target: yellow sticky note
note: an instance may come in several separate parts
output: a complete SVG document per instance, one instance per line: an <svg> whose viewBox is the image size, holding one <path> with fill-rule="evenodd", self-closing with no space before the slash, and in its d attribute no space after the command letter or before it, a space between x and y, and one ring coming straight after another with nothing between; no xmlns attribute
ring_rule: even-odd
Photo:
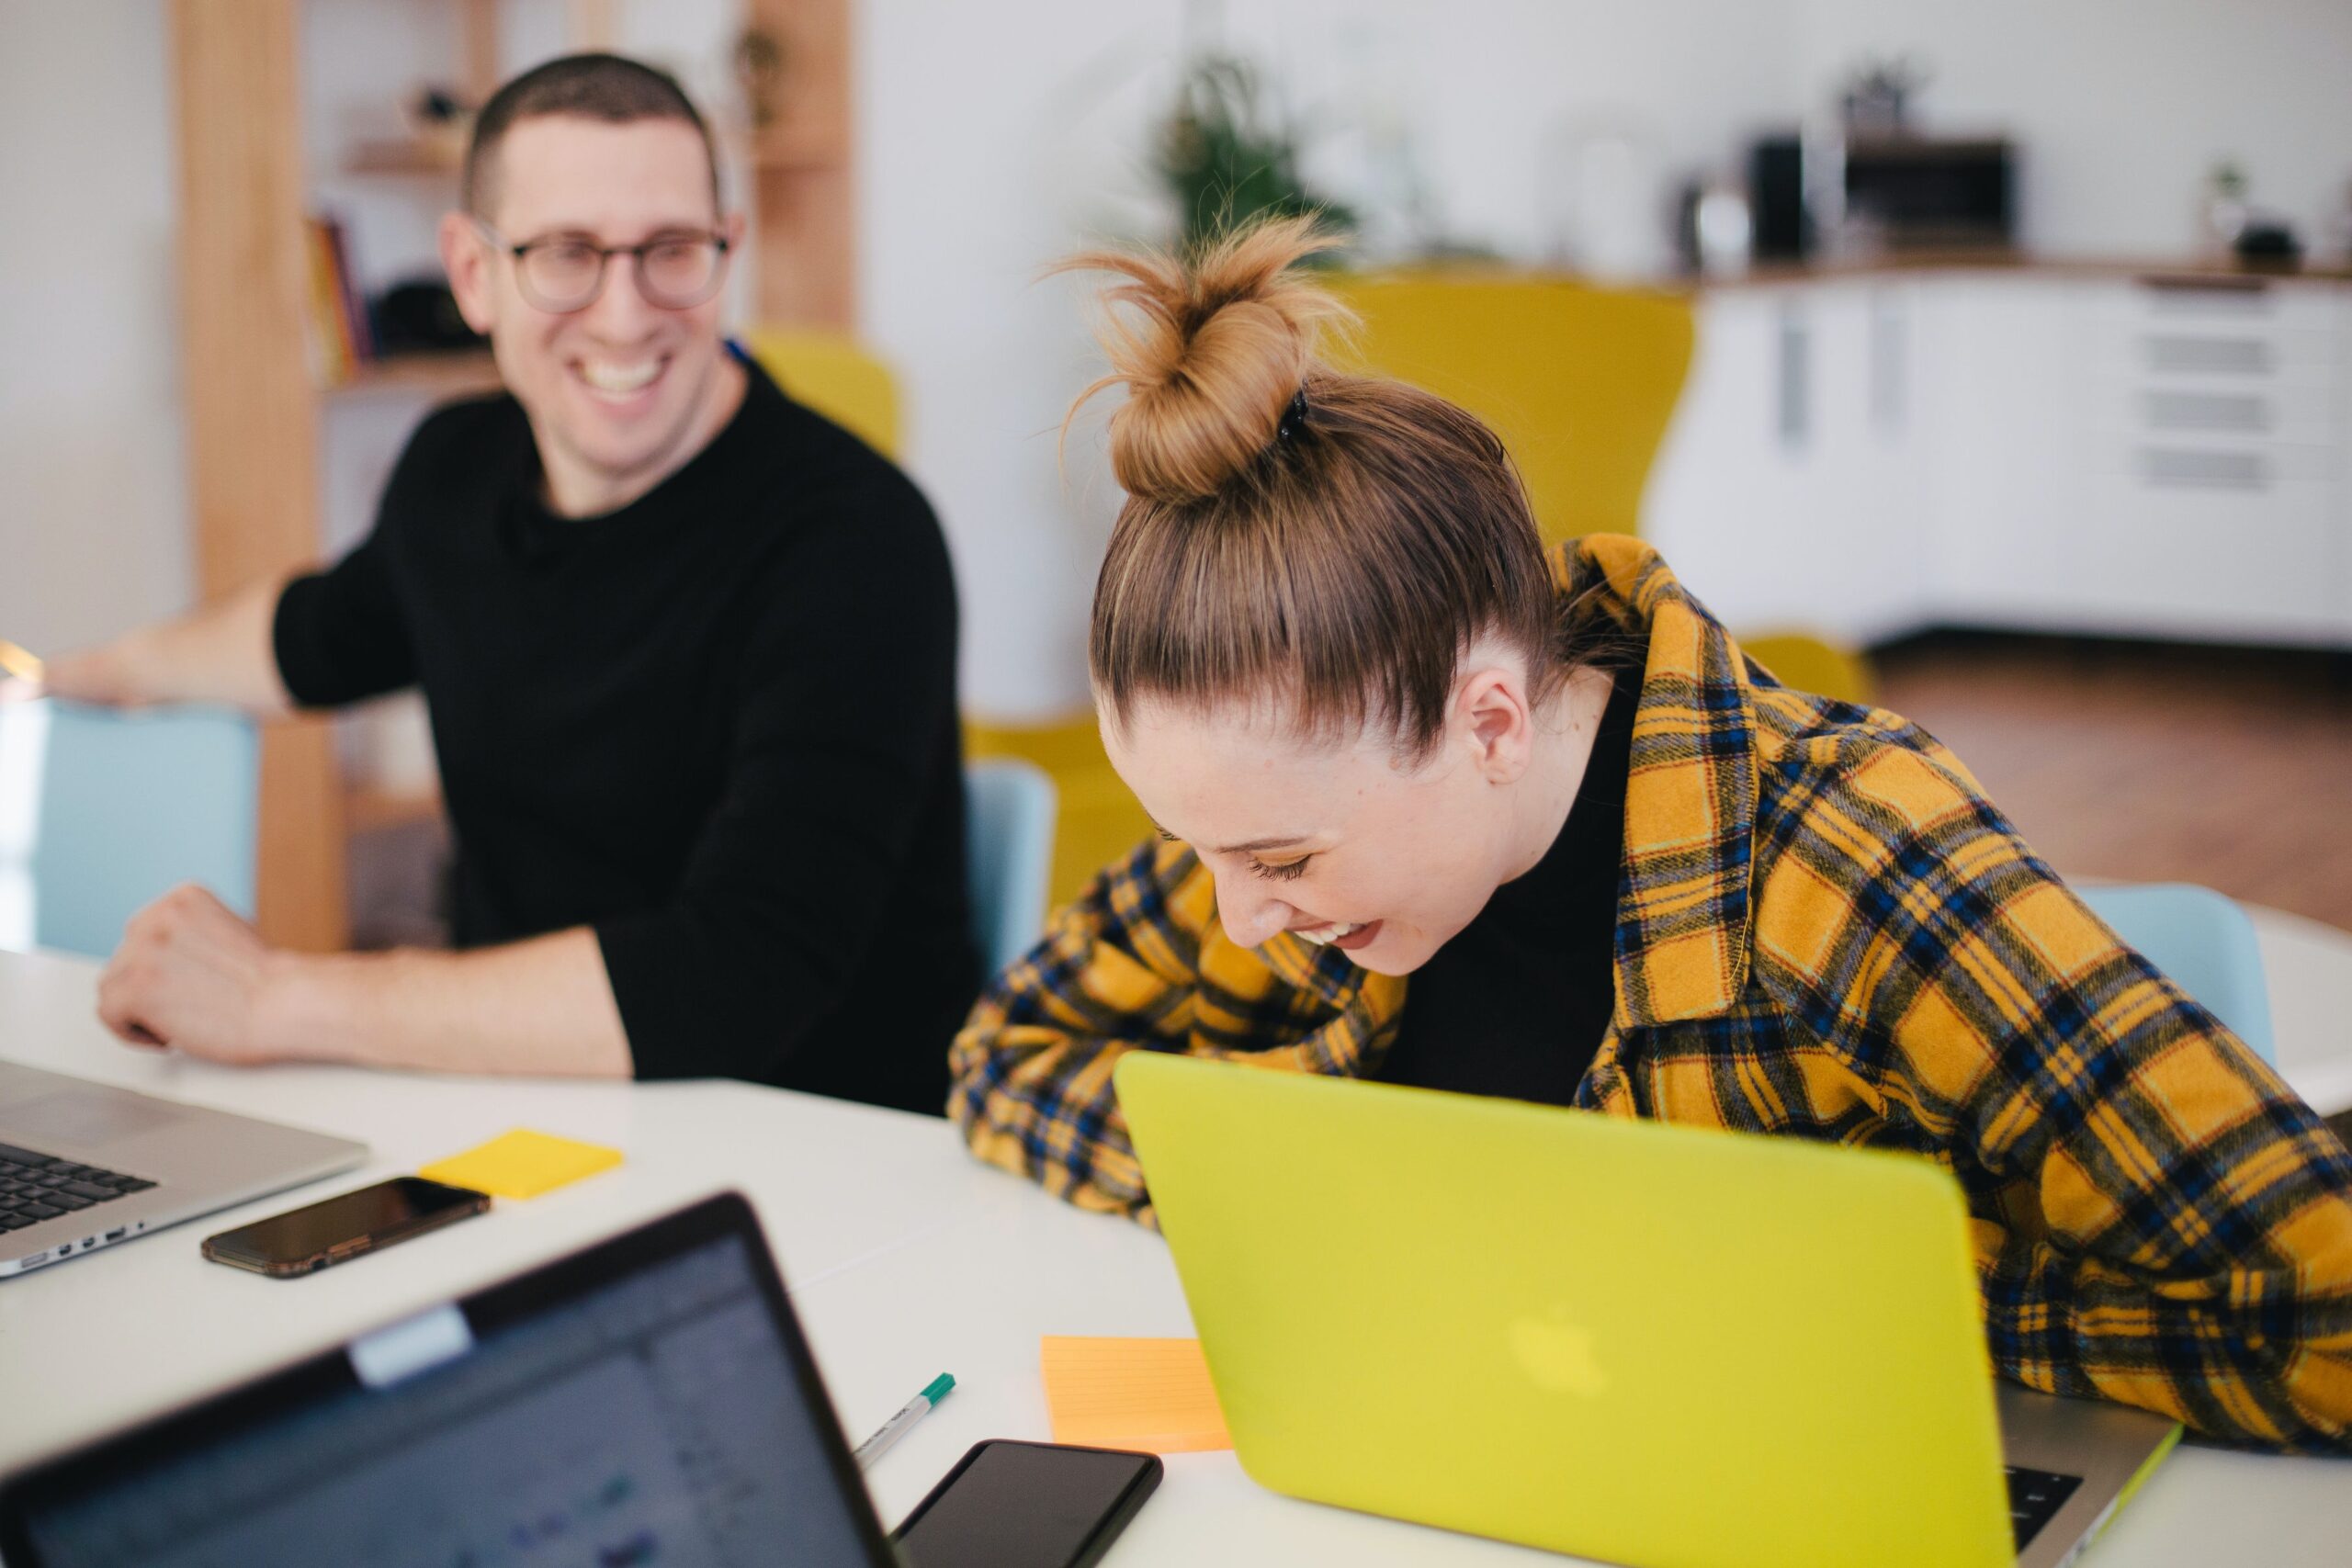
<svg viewBox="0 0 2352 1568"><path fill-rule="evenodd" d="M623 1155L619 1150L518 1128L462 1153L422 1168L418 1174L429 1179L476 1190L502 1198L528 1199L623 1163Z"/></svg>
<svg viewBox="0 0 2352 1568"><path fill-rule="evenodd" d="M1229 1449L1233 1446L1197 1339L1046 1336L1042 1341L1043 1375L1055 1442L1171 1453Z"/></svg>

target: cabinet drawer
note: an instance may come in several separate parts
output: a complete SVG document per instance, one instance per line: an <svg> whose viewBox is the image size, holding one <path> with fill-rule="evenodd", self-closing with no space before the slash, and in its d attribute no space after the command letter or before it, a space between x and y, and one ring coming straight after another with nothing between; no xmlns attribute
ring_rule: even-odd
<svg viewBox="0 0 2352 1568"><path fill-rule="evenodd" d="M2328 333L2335 330L2336 313L2352 290L2332 285L2246 279L2218 279L2194 283L2137 283L2098 291L2097 307L2103 317L2129 327L2160 330L2216 330L2250 329Z"/></svg>
<svg viewBox="0 0 2352 1568"><path fill-rule="evenodd" d="M2086 491L2090 512L2076 582L2088 604L2143 615L2151 626L2171 624L2217 634L2309 630L2329 621L2341 570L2335 518L2341 491L2333 481L2276 479L2258 490L2151 482L2143 472L2111 471L2094 476Z"/></svg>
<svg viewBox="0 0 2352 1568"><path fill-rule="evenodd" d="M2339 378L2339 347L2334 333L2256 327L2233 328L2108 321L2098 325L2091 335L2092 360L2103 372L2141 377L2154 380L2209 383L2218 387L2256 385L2270 379L2317 388L2332 388Z"/></svg>
<svg viewBox="0 0 2352 1568"><path fill-rule="evenodd" d="M2271 380L2249 386L2111 375L2092 378L2086 424L2101 437L2193 443L2231 442L2251 445L2283 443L2327 446L2337 441L2339 399L2323 386Z"/></svg>
<svg viewBox="0 0 2352 1568"><path fill-rule="evenodd" d="M2139 431L2104 434L2087 447L2093 472L2128 477L2148 489L2233 491L2259 494L2299 484L2332 484L2339 478L2340 457L2334 448L2324 444L2237 440L2224 437L2195 437Z"/></svg>

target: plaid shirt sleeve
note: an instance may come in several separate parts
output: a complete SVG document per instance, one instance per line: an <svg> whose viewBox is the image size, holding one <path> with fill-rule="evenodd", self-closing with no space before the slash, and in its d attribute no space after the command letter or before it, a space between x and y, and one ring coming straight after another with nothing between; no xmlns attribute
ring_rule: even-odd
<svg viewBox="0 0 2352 1568"><path fill-rule="evenodd" d="M1878 746L1791 785L1763 823L1756 974L1799 1027L1862 1083L1885 1120L1950 1159L1969 1191L1989 1346L2001 1371L2027 1386L2067 1395L2099 1395L2166 1414L2208 1435L2278 1447L2352 1453L2352 1156L2311 1110L2228 1031L2118 938L2031 853L1950 756L1915 731L1916 744Z"/></svg>
<svg viewBox="0 0 2352 1568"><path fill-rule="evenodd" d="M1118 1059L1133 1049L1170 1051L1289 1071L1355 1076L1385 1040L1401 1006L1402 982L1357 970L1339 953L1280 938L1260 949L1237 948L1217 925L1213 878L1188 846L1151 841L1101 874L1082 897L1055 916L1045 940L990 984L951 1048L950 1113L980 1159L1032 1179L1080 1207L1157 1224L1111 1079Z"/></svg>
<svg viewBox="0 0 2352 1568"><path fill-rule="evenodd" d="M977 1155L987 1162L1038 1180L1051 1192L1083 1208L1149 1220L1143 1178L1115 1101L1111 1075L1120 1056L1136 1048L1185 1050L1201 933L1187 875L1198 863L1182 846L1148 842L1124 862L1106 868L1078 900L1057 913L1043 942L991 982L952 1046L950 1112Z"/></svg>

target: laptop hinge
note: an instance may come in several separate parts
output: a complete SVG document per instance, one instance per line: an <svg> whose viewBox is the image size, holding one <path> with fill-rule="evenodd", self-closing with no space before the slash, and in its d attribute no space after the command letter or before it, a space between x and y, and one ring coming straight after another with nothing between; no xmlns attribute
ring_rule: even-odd
<svg viewBox="0 0 2352 1568"><path fill-rule="evenodd" d="M353 1341L347 1347L348 1359L362 1384L379 1391L464 1355L474 1346L470 1328L458 1306L448 1304L427 1311Z"/></svg>

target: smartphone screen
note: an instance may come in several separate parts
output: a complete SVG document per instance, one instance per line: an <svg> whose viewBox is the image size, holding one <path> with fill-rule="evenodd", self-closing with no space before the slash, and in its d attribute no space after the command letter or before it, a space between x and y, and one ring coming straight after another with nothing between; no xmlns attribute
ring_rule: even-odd
<svg viewBox="0 0 2352 1568"><path fill-rule="evenodd" d="M1163 1466L1156 1455L999 1439L978 1443L917 1507L895 1537L910 1568L991 1568L1011 1562L1044 1568L1083 1568L1097 1561L1158 1483Z"/></svg>
<svg viewBox="0 0 2352 1568"><path fill-rule="evenodd" d="M490 1202L486 1194L415 1177L393 1179L206 1238L203 1252L216 1260L270 1273L305 1272L486 1210Z"/></svg>

